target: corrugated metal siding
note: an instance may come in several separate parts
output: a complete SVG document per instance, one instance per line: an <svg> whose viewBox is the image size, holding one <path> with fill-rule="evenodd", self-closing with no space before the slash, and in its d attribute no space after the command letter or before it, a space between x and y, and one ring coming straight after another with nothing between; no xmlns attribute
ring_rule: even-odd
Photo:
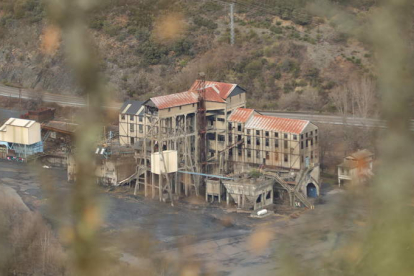
<svg viewBox="0 0 414 276"><path fill-rule="evenodd" d="M230 115L228 119L228 121L233 122L245 123L250 117L254 112L254 109L240 108L235 109Z"/></svg>
<svg viewBox="0 0 414 276"><path fill-rule="evenodd" d="M216 102L225 103L225 102L217 93L212 87L210 87L205 89L205 100L208 101Z"/></svg>
<svg viewBox="0 0 414 276"><path fill-rule="evenodd" d="M157 107L159 109L171 108L172 107L184 105L196 103L198 102L198 97L197 93L186 91L188 92L184 92L161 96L151 98L151 100Z"/></svg>
<svg viewBox="0 0 414 276"><path fill-rule="evenodd" d="M218 92L219 96L223 99L227 99L227 98L231 93L237 85L237 84L224 83L211 81L205 81L205 86L206 88L210 87L215 88ZM191 86L190 90L195 91L199 90L201 88L200 85L199 80L196 80L192 86Z"/></svg>
<svg viewBox="0 0 414 276"><path fill-rule="evenodd" d="M265 130L278 131L282 132L299 134L302 132L309 122L310 121L291 119L260 115L254 115L251 119L246 122L245 128L250 129Z"/></svg>

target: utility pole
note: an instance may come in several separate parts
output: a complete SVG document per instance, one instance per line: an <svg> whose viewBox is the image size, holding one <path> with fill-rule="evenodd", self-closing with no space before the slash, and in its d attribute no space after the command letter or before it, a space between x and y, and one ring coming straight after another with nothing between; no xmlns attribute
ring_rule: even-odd
<svg viewBox="0 0 414 276"><path fill-rule="evenodd" d="M234 3L231 3L230 6L230 24L231 40L231 44L233 47L235 40L234 23Z"/></svg>

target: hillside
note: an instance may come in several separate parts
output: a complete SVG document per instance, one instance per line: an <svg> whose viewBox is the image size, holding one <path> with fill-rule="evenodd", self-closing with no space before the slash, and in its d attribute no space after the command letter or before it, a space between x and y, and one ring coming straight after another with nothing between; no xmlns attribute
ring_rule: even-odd
<svg viewBox="0 0 414 276"><path fill-rule="evenodd" d="M353 82L360 86L361 76L372 75L372 56L368 43L351 37L337 28L340 14L320 15L311 14L305 0L266 0L258 4L251 0L239 1L235 6L235 20L236 32L235 45L230 47L229 16L229 4L219 1L160 0L115 0L106 2L90 13L88 26L101 58L100 68L115 96L120 100L130 97L142 99L155 95L177 92L187 90L199 71L205 72L208 79L236 83L247 89L250 95L249 106L262 109L307 110L330 112L340 110L334 94L343 86ZM59 93L81 93L77 88L65 61L65 42L50 46L50 37L55 37L59 42L59 30L50 26L46 17L45 7L41 0L4 0L0 4L0 82ZM361 22L371 6L371 1L342 1L334 7L346 10L358 17Z"/></svg>

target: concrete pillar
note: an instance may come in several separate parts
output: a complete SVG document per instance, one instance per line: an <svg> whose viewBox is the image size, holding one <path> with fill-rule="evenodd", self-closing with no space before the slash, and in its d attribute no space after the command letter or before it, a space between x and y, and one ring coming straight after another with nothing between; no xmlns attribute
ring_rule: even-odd
<svg viewBox="0 0 414 276"><path fill-rule="evenodd" d="M229 204L230 197L228 192L226 190L226 202L228 206Z"/></svg>

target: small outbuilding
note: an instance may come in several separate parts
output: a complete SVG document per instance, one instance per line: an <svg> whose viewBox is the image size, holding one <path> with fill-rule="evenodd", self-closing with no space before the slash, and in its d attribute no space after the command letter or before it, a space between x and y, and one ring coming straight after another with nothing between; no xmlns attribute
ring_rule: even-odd
<svg viewBox="0 0 414 276"><path fill-rule="evenodd" d="M0 143L1 151L0 157L4 158L8 155L16 155L14 156L25 158L29 156L43 151L43 145L41 137L41 128L39 123L35 121L15 118L9 118L0 128Z"/></svg>
<svg viewBox="0 0 414 276"><path fill-rule="evenodd" d="M356 152L344 158L344 160L338 167L338 186L347 182L362 183L364 182L373 176L372 170L373 166L374 154L368 150L364 149Z"/></svg>

